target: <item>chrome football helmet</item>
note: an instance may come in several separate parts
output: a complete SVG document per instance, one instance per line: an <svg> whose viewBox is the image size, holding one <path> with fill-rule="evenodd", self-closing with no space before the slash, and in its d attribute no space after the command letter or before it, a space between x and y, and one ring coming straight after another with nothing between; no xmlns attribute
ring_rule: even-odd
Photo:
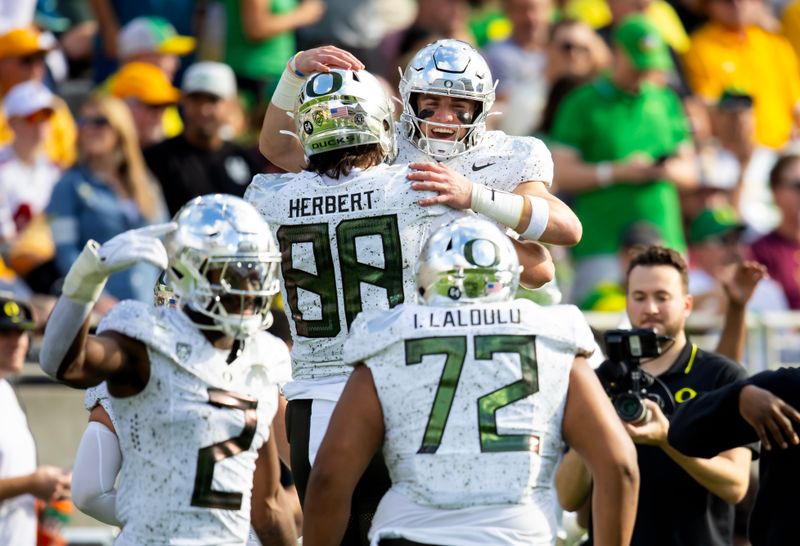
<svg viewBox="0 0 800 546"><path fill-rule="evenodd" d="M172 220L179 225L176 230L166 235L164 242L169 258L167 273L168 283L181 303L211 321L194 321L198 328L221 331L226 335L245 338L270 325L272 319L269 310L272 297L279 291L278 269L281 255L269 227L252 205L235 196L218 194L197 197L182 207Z"/></svg>
<svg viewBox="0 0 800 546"><path fill-rule="evenodd" d="M365 70L355 71L340 69L332 69L327 73L316 73L309 76L304 84L298 97L294 114L295 130L307 157L324 152L373 143L379 144L384 155L384 161L390 163L394 160L397 150L394 130L393 107L380 82L371 74Z"/></svg>
<svg viewBox="0 0 800 546"><path fill-rule="evenodd" d="M428 305L443 306L453 306L471 303L484 303L511 300L516 294L522 269L515 250L509 238L493 223L471 216L460 218L438 229L429 237L422 250L416 267L415 278L421 301Z"/></svg>
<svg viewBox="0 0 800 546"><path fill-rule="evenodd" d="M481 141L486 129L486 119L495 100L495 85L489 67L480 53L467 43L453 39L442 39L427 45L414 56L406 68L400 83L400 93L403 106L401 121L404 134L420 150L438 160L446 160L464 153ZM418 94L440 95L471 100L477 104L471 123L449 124L430 122L420 117L417 107ZM420 127L421 122L454 130L464 129L467 133L460 139L448 140L426 137Z"/></svg>

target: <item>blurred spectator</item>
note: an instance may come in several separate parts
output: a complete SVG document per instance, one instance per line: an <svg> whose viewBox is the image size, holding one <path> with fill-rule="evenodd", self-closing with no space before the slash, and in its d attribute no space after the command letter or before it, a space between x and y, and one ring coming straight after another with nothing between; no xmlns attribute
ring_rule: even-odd
<svg viewBox="0 0 800 546"><path fill-rule="evenodd" d="M170 215L174 214L188 201L197 196L210 193L226 193L242 196L253 176L261 171L262 162L256 153L249 153L238 145L225 140L224 134L229 102L235 100L237 92L234 73L226 64L211 62L200 62L189 67L183 80L181 104L183 109L185 129L182 134L149 148L145 154L148 165L160 183Z"/></svg>
<svg viewBox="0 0 800 546"><path fill-rule="evenodd" d="M3 24L3 31L7 28L28 26L33 23L34 16L37 0L15 0L13 1L6 1L0 2L0 20Z"/></svg>
<svg viewBox="0 0 800 546"><path fill-rule="evenodd" d="M378 6L382 0L325 0L324 5L324 15L315 24L297 28L297 50L305 50L328 44L348 50L366 65L367 69L380 74L385 62L378 47L386 32L385 26L380 17ZM310 3L320 0L301 0ZM434 0L438 2L445 2L450 0Z"/></svg>
<svg viewBox="0 0 800 546"><path fill-rule="evenodd" d="M754 242L751 246L751 252L754 259L766 266L770 276L781 285L791 308L795 310L800 309L800 155L790 154L779 158L770 174L769 181L775 203L781 214L780 223L773 231Z"/></svg>
<svg viewBox="0 0 800 546"><path fill-rule="evenodd" d="M548 143L552 129L555 115L563 99L567 96L575 89L593 80L595 78L583 76L566 75L559 78L553 82L548 93L548 97L543 110L539 127L537 131L534 135Z"/></svg>
<svg viewBox="0 0 800 546"><path fill-rule="evenodd" d="M60 468L46 466L37 466L37 456L35 444L26 419L8 379L22 372L30 342L29 331L35 327L30 305L8 293L0 293L0 413L4 422L0 430L0 544L19 546L35 546L37 542L37 517L35 511L35 499L54 500L69 496L70 476Z"/></svg>
<svg viewBox="0 0 800 546"><path fill-rule="evenodd" d="M689 232L689 292L694 298L694 310L722 316L726 312L727 296L725 292L724 283L732 277L745 254L741 241L741 235L745 228L734 209L730 208L705 209L691 224ZM750 311L766 311L785 310L789 307L780 286L773 279L765 278L759 282L747 307Z"/></svg>
<svg viewBox="0 0 800 546"><path fill-rule="evenodd" d="M53 114L54 95L42 84L35 81L28 81L17 85L5 96L3 104L9 124L15 135L14 141L0 151L0 229L4 243L8 245L9 264L19 276L25 277L36 268L50 262L54 254L54 247L43 213L49 201L54 186L61 175L61 170L46 157L43 147L49 122ZM33 291L46 291L57 276L51 270L41 282L31 283Z"/></svg>
<svg viewBox="0 0 800 546"><path fill-rule="evenodd" d="M25 27L11 29L0 35L0 96L4 96L13 86L26 81L42 81L45 75L45 54L52 48L52 44L38 31L32 28ZM53 106L54 114L50 122L50 126L45 145L46 152L51 160L63 168L69 167L75 160L76 151L75 147L77 131L74 120L65 102L59 98L55 98ZM12 141L13 135L4 117L0 115L0 146Z"/></svg>
<svg viewBox="0 0 800 546"><path fill-rule="evenodd" d="M556 113L552 131L555 181L560 190L574 193L573 207L584 228L583 239L572 249L577 267L572 301L580 301L599 281L620 281L621 277L617 255L623 231L638 221L647 221L660 231L667 246L682 252L685 248L681 219L678 188L692 187L696 182L696 169L687 122L679 99L673 91L650 81L672 66L668 50L655 27L642 16L631 16L616 28L612 72L580 87L565 97Z"/></svg>
<svg viewBox="0 0 800 546"><path fill-rule="evenodd" d="M661 235L658 230L646 222L637 222L628 228L623 234L618 255L620 266L620 271L627 271L631 260L636 253L649 246L661 246L663 242ZM579 307L584 310L611 312L621 312L625 310L626 297L625 288L621 282L606 281L597 284L591 292L579 303Z"/></svg>
<svg viewBox="0 0 800 546"><path fill-rule="evenodd" d="M795 0L787 6L783 12L781 19L782 34L788 39L794 50L797 57L800 58L800 0Z"/></svg>
<svg viewBox="0 0 800 546"><path fill-rule="evenodd" d="M143 150L166 139L165 119L166 108L176 105L180 97L180 91L173 86L170 81L160 69L153 65L142 62L132 62L123 66L116 74L112 76L109 85L109 90L112 95L125 101L131 112L136 129L140 146Z"/></svg>
<svg viewBox="0 0 800 546"><path fill-rule="evenodd" d="M527 135L538 126L541 112L544 106L548 90L548 83L545 76L547 61L546 47L549 37L549 25L553 12L553 0L502 0L502 6L506 15L512 24L512 33L508 39L490 44L484 49L483 54L490 68L493 77L498 81L495 110L506 113L498 120L498 128L512 135Z"/></svg>
<svg viewBox="0 0 800 546"><path fill-rule="evenodd" d="M726 89L735 88L752 95L754 103L756 143L779 150L787 143L800 117L800 68L793 49L784 37L764 30L754 23L761 9L760 0L706 0L706 7L710 20L691 36L691 48L684 57L684 66L688 82L694 92L709 101L716 101Z"/></svg>
<svg viewBox="0 0 800 546"><path fill-rule="evenodd" d="M551 86L560 78L569 75L583 77L595 77L611 63L611 54L610 50L595 32L583 22L570 19L563 19L551 27L550 38L547 48L547 59L546 72L547 80Z"/></svg>
<svg viewBox="0 0 800 546"><path fill-rule="evenodd" d="M254 104L269 101L289 58L297 51L294 30L316 23L322 16L326 5L320 0L224 0L226 26L224 62L232 68L237 77L239 92L247 92L249 103Z"/></svg>
<svg viewBox="0 0 800 546"><path fill-rule="evenodd" d="M173 80L180 65L180 58L193 52L197 44L193 37L179 35L171 24L165 18L152 16L142 16L134 19L123 26L119 32L117 49L119 60L121 64L138 61L151 64L161 69L169 80Z"/></svg>
<svg viewBox="0 0 800 546"><path fill-rule="evenodd" d="M180 36L193 36L192 28L197 0L88 0L99 24L99 30L94 44L93 73L95 84L104 81L117 67L120 29L139 16L160 17L169 22Z"/></svg>
<svg viewBox="0 0 800 546"><path fill-rule="evenodd" d="M462 40L472 44L473 40L468 24L470 9L470 4L468 0L418 0L418 10L416 19L410 31L415 27L421 27L443 38L453 38Z"/></svg>
<svg viewBox="0 0 800 546"><path fill-rule="evenodd" d="M162 219L158 193L148 177L129 110L121 100L111 96L93 96L81 107L79 121L80 129L79 138L80 158L78 164L65 173L54 189L47 211L56 247L56 263L61 274L65 275L89 239L103 243L119 233ZM112 274L96 309L101 315L118 300L131 299L148 302L152 300L152 290L157 274L151 266L141 263L121 272Z"/></svg>
<svg viewBox="0 0 800 546"><path fill-rule="evenodd" d="M779 216L768 187L769 173L778 157L775 150L758 144L755 139L755 122L753 106L753 99L749 94L735 90L725 90L712 112L712 121L713 133L718 145L715 160L707 171L701 171L701 177L714 180L716 185L725 186L732 190L731 203L740 213L744 221L759 235L771 231L779 223Z"/></svg>

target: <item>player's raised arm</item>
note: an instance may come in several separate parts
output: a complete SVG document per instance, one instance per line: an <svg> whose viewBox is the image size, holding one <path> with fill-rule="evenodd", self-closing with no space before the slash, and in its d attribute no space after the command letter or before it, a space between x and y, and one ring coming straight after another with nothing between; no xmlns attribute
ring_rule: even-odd
<svg viewBox="0 0 800 546"><path fill-rule="evenodd" d="M175 224L169 223L127 231L100 245L92 239L88 242L68 273L64 281L62 293L47 323L40 358L40 366L47 374L72 386L83 387L95 385L110 375L135 368L137 377L146 377L147 356L143 344L120 334L109 332L94 337L88 334L91 310L101 294L108 278L112 273L123 270L138 262L145 261L163 269L167 266L167 255L162 243L157 237L175 229Z"/></svg>
<svg viewBox="0 0 800 546"><path fill-rule="evenodd" d="M356 485L382 443L384 434L383 414L370 369L363 365L358 365L351 375L333 413L330 423L317 455L310 476L304 507L304 533L303 542L305 546L339 545L345 532L350 514L351 498Z"/></svg>
<svg viewBox="0 0 800 546"><path fill-rule="evenodd" d="M592 504L594 544L598 546L629 545L636 516L639 482L636 450L595 375L583 357L576 357L570 375L569 388L562 428L565 440L585 461L593 477L594 483Z"/></svg>
<svg viewBox="0 0 800 546"><path fill-rule="evenodd" d="M290 59L270 102L267 109L259 138L259 151L272 163L290 172L300 172L305 166L306 162L303 150L298 139L292 136L295 132L294 122L289 114L293 111L295 102L306 76L315 72L327 72L332 68L341 68L355 70L362 70L365 66L350 53L333 46L322 46L297 53Z"/></svg>

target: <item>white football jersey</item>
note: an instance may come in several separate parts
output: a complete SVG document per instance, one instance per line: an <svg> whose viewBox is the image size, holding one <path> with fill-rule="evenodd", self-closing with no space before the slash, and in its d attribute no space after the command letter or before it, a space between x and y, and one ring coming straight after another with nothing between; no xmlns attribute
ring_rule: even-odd
<svg viewBox="0 0 800 546"><path fill-rule="evenodd" d="M148 383L142 392L127 398L109 397L123 457L117 500L117 518L126 523L115 544L243 545L248 537L252 481L258 450L268 438L270 424L277 410L279 381L286 374L272 364L274 356L285 361L286 345L273 336L260 334L245 341L241 354L231 364L227 363L228 352L214 348L181 310L164 307L155 308L139 302L125 301L117 305L100 323L98 332L115 331L142 342L147 348L151 365Z"/></svg>
<svg viewBox="0 0 800 546"><path fill-rule="evenodd" d="M534 137L511 136L501 131L486 131L480 143L460 155L443 162L471 181L496 189L511 192L521 183L531 181L540 181L551 187L554 169L552 157L546 145L540 140ZM420 150L408 139L403 136L400 124L395 124L398 149L398 155L394 162L397 166L415 162L431 162L432 158Z"/></svg>
<svg viewBox="0 0 800 546"><path fill-rule="evenodd" d="M383 452L392 480L392 490L420 506L455 511L481 505L490 510L510 505L532 505L531 522L545 521L554 526L552 479L564 446L561 429L570 373L575 354L590 354L595 343L586 320L575 306L541 307L527 299L505 302L454 307L404 305L385 312L364 313L357 318L345 347L345 360L350 363L365 362L371 371L384 415L385 433Z"/></svg>
<svg viewBox="0 0 800 546"><path fill-rule="evenodd" d="M359 170L337 180L306 171L297 174L257 175L244 196L262 215L272 228L282 253L281 271L283 303L290 325L293 341L293 380L313 380L349 374L350 368L342 363L342 346L352 321L363 310L386 309L417 299L413 270L418 255L432 228L462 213L441 205L421 207L417 201L434 193L411 190L405 166L379 165L363 171Z"/></svg>

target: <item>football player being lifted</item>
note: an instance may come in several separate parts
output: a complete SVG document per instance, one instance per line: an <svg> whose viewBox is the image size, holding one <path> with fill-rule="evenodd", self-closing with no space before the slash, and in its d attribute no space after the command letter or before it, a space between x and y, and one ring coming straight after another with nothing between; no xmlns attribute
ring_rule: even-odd
<svg viewBox="0 0 800 546"><path fill-rule="evenodd" d="M296 539L292 515L277 502L280 493L278 456L270 426L278 404L277 380L269 360L271 341L260 332L269 322L269 303L278 290L278 266L280 256L268 225L249 204L234 196L211 195L196 198L179 210L172 223L125 232L102 245L90 240L65 278L62 294L47 324L39 363L47 374L73 387L85 388L106 381L122 457L114 517L125 524L115 544L246 544L250 521L264 544L293 544ZM155 307L135 301L121 301L99 323L96 335L88 335L90 312L109 275L142 260L168 270L169 280L180 300L181 307Z"/></svg>
<svg viewBox="0 0 800 546"><path fill-rule="evenodd" d="M535 240L558 245L574 245L581 239L582 227L572 210L548 191L553 179L553 162L549 151L541 141L532 137L511 137L500 131L486 131L486 122L495 99L495 84L484 58L467 43L446 38L427 45L413 57L403 75L399 88L403 106L401 121L395 125L398 145L396 163L409 164L413 168L407 175L416 190L434 191L437 195L420 199L421 205L445 204L458 209L471 209L518 233L523 240ZM349 53L330 45L298 53L290 60L267 110L259 141L259 149L270 161L291 172L301 171L306 164L301 145L285 134L293 129L289 114L304 82L303 75L313 72L325 72L335 67L359 69L364 66Z"/></svg>
<svg viewBox="0 0 800 546"><path fill-rule="evenodd" d="M342 348L351 323L361 310L386 309L416 298L412 268L427 237L436 226L465 213L440 204L425 207L418 204L420 197L432 197L433 192L419 192L409 189L407 165L388 165L396 152L391 104L378 80L368 72L337 69L312 75L304 85L294 117L298 137L308 158L308 169L300 173L256 176L244 195L271 225L280 248L283 302L292 333L292 382L285 386L292 470L302 502L308 475L331 413L352 368L342 363ZM382 461L378 456L367 471L353 500L354 518L344 544L358 544L364 542L371 515L390 482ZM536 275L547 277L553 272L549 254L537 243L530 243L541 250L539 263L528 263L531 282L536 282Z"/></svg>
<svg viewBox="0 0 800 546"><path fill-rule="evenodd" d="M606 546L628 544L635 516L638 491L636 452L584 356L594 348L592 332L576 306L543 306L515 297L520 267L510 242L493 224L475 217L463 217L437 230L424 246L416 270L416 284L421 295L421 304L406 303L389 310L363 312L356 319L344 348L344 361L355 367L336 407L311 474L305 503L305 546L337 545L348 518L349 498L365 466L382 447L393 485L380 502L370 530L371 545L436 545L551 546L557 529L552 481L565 442L591 459L592 472L604 482L594 496L596 541Z"/></svg>

